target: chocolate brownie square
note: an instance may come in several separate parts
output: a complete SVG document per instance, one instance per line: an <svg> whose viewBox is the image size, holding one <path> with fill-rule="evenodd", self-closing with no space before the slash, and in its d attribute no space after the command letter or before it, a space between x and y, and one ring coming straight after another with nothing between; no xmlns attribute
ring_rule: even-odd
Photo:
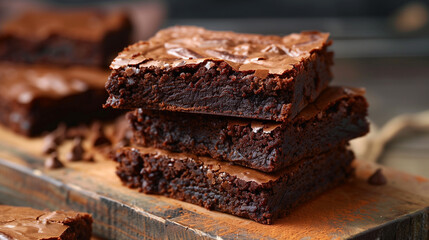
<svg viewBox="0 0 429 240"><path fill-rule="evenodd" d="M133 133L133 143L138 146L159 148L175 152L186 152L197 155L203 155L266 172L276 171L294 163L303 158L310 157L326 151L337 145L346 143L350 140L368 133L369 127L366 117L368 105L363 95L364 93L362 89L344 87L328 87L315 102L310 104L293 119L284 123L195 114L137 109L127 114Z"/></svg>
<svg viewBox="0 0 429 240"><path fill-rule="evenodd" d="M78 11L65 11L35 11L27 12L14 19L6 22L0 32L0 60L27 63L52 64L63 65L77 65L104 67L108 66L113 57L129 43L131 35L131 25L130 21L125 13L120 11L106 12L86 10Z"/></svg>
<svg viewBox="0 0 429 240"><path fill-rule="evenodd" d="M125 185L132 188L137 188L145 193L158 194L199 205L209 209L228 213L253 220L265 224L272 224L274 219L286 214L299 204L310 199L328 189L339 184L353 173L351 163L354 157L352 152L347 150L344 146L338 146L329 151L310 158L303 159L291 166L275 173L265 173L209 158L169 152L151 148L122 148L117 150L114 158L117 162L117 174Z"/></svg>
<svg viewBox="0 0 429 240"><path fill-rule="evenodd" d="M117 108L138 108L241 117L266 120L285 121L294 117L309 103L314 101L317 97L328 85L332 78L330 67L333 63L333 54L326 49L330 45L329 34L317 32L306 32L291 34L283 37L210 31L197 27L182 26L169 28L161 31L148 41L140 42L130 46L120 53L111 64L112 72L106 86L109 96L105 106Z"/></svg>
<svg viewBox="0 0 429 240"><path fill-rule="evenodd" d="M26 207L17 207L2 205L0 205L0 239L21 239L36 240L47 239L70 240L88 240L91 238L92 226L92 216L86 213L81 213L70 211L54 211L54 212L38 210Z"/></svg>
<svg viewBox="0 0 429 240"><path fill-rule="evenodd" d="M92 120L95 118L105 119L118 115L113 111L107 111L101 107L107 97L104 87L105 79L109 76L107 72L99 69L82 67L69 67L65 68L49 66L21 65L5 63L0 63L0 123L12 130L18 133L29 136L35 136L47 131L55 129L60 122L72 125Z"/></svg>

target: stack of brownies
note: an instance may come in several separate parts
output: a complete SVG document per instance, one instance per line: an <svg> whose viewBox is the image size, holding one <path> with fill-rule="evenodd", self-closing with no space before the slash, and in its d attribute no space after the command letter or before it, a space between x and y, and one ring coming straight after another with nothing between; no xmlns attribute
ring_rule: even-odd
<svg viewBox="0 0 429 240"><path fill-rule="evenodd" d="M102 105L107 97L104 87L105 80L108 76L107 67L114 55L129 43L131 32L131 25L127 16L122 12L105 12L89 10L75 10L73 11L47 11L27 12L5 23L0 32L0 123L17 133L29 136L36 136L56 128L59 123L65 123L70 125L77 124L97 118L105 118L113 116L112 111L103 111Z"/></svg>
<svg viewBox="0 0 429 240"><path fill-rule="evenodd" d="M327 33L313 32L304 32L283 37L210 31L196 27L173 27L159 32L150 40L131 45L118 55L111 65L112 73L106 85L109 96L106 107L135 109L127 115L133 134L133 147L124 147L117 150L114 157L117 162L117 174L127 186L149 193L159 194L200 205L212 209L251 219L264 224L272 224L274 219L288 213L293 207L342 182L353 174L353 154L347 147L349 140L363 135L368 131L367 114L367 103L361 89L328 86L332 78L331 69L333 54L327 49L330 44Z"/></svg>

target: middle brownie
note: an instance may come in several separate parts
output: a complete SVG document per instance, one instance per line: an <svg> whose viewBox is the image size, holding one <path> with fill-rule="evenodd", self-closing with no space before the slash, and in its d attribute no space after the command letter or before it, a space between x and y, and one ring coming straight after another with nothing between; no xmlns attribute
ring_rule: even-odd
<svg viewBox="0 0 429 240"><path fill-rule="evenodd" d="M303 158L312 156L327 151L340 144L344 144L351 139L361 136L368 132L368 123L366 119L368 105L361 90L342 87L330 87L322 93L315 103L309 105L292 121L283 123L265 122L243 119L204 115L159 111L153 111L138 109L127 114L134 135L133 139L134 144L145 147L155 147L175 152L186 152L198 155L206 155L219 160L231 161L235 164L267 172L276 171L294 163Z"/></svg>

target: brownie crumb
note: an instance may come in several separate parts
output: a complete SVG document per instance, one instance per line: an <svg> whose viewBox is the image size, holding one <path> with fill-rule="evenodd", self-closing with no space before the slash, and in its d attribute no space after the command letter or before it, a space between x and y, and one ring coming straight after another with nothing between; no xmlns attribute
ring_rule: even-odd
<svg viewBox="0 0 429 240"><path fill-rule="evenodd" d="M64 165L58 158L58 156L56 152L52 152L46 159L44 163L45 168L50 169L54 169L63 168L64 166Z"/></svg>
<svg viewBox="0 0 429 240"><path fill-rule="evenodd" d="M73 142L73 146L70 152L68 153L67 158L68 161L78 161L83 160L84 149L82 145L82 139L80 138L75 138Z"/></svg>
<svg viewBox="0 0 429 240"><path fill-rule="evenodd" d="M368 179L368 183L372 185L377 185L377 186L381 185L385 185L387 183L387 179L386 178L382 172L381 168L380 168L376 170L374 174L371 175Z"/></svg>

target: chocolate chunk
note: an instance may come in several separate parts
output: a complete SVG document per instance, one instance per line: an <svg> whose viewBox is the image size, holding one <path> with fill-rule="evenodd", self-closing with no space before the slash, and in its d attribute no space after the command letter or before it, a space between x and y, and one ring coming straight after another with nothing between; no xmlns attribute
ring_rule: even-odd
<svg viewBox="0 0 429 240"><path fill-rule="evenodd" d="M376 170L374 174L371 175L368 179L368 183L372 185L385 185L387 183L387 179L386 178L382 172L381 168L380 168Z"/></svg>
<svg viewBox="0 0 429 240"><path fill-rule="evenodd" d="M93 144L94 146L109 145L111 144L111 141L103 134L105 133L99 133L95 136Z"/></svg>
<svg viewBox="0 0 429 240"><path fill-rule="evenodd" d="M63 142L65 138L66 126L65 124L59 124L59 126L53 131L49 134L45 136L44 141L43 152L44 154L48 154L53 152L56 151L57 147Z"/></svg>
<svg viewBox="0 0 429 240"><path fill-rule="evenodd" d="M73 142L73 146L70 152L68 153L67 158L68 161L78 161L83 160L83 155L85 151L82 145L82 139L80 138L75 138Z"/></svg>
<svg viewBox="0 0 429 240"><path fill-rule="evenodd" d="M56 169L64 167L64 165L58 158L58 156L56 152L52 152L46 159L44 163L45 168L50 169Z"/></svg>
<svg viewBox="0 0 429 240"><path fill-rule="evenodd" d="M52 153L56 151L58 146L56 142L56 136L52 133L48 135L44 138L44 143L43 150L42 150L44 154L48 154Z"/></svg>
<svg viewBox="0 0 429 240"><path fill-rule="evenodd" d="M59 145L65 140L66 136L67 127L64 123L60 123L57 127L53 133L55 136L55 142L58 146Z"/></svg>
<svg viewBox="0 0 429 240"><path fill-rule="evenodd" d="M95 122L92 127L92 131L94 135L93 140L93 146L110 145L111 145L111 140L108 138L107 138L101 125L99 122Z"/></svg>

